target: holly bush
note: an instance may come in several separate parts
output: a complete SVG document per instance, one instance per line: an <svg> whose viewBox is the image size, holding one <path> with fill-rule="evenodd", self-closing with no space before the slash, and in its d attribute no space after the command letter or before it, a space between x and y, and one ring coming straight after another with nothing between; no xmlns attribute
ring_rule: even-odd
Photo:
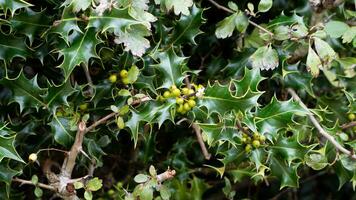
<svg viewBox="0 0 356 200"><path fill-rule="evenodd" d="M273 198L350 199L356 184L356 116L356 57L355 1L349 0L244 0L240 1L188 0L175 1L171 0L0 0L0 195L1 199L129 199L210 199Z"/></svg>

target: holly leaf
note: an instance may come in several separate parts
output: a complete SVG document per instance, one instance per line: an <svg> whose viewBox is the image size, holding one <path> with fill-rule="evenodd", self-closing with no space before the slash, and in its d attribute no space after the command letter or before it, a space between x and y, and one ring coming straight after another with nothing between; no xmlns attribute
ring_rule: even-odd
<svg viewBox="0 0 356 200"><path fill-rule="evenodd" d="M294 164L290 166L289 167L281 157L277 157L273 155L273 156L270 157L270 163L269 161L271 171L271 175L276 177L281 181L280 188L281 189L285 187L298 187L299 185L299 177L297 173L297 169L299 165L300 164Z"/></svg>
<svg viewBox="0 0 356 200"><path fill-rule="evenodd" d="M174 116L172 112L171 113L171 108L175 105L175 101L172 100L160 105L156 102L152 101L146 103L135 110L131 108L131 116L126 123L126 126L130 129L131 133L131 136L134 141L135 146L136 146L138 139L139 129L140 125L142 122L153 123L158 123L159 127L163 124L164 121L169 120L173 122L174 122Z"/></svg>
<svg viewBox="0 0 356 200"><path fill-rule="evenodd" d="M53 114L59 106L69 106L69 105L67 101L68 97L72 95L73 93L77 91L72 87L70 82L68 81L66 82L60 86L50 85L46 94L41 96L46 105L46 108L50 110Z"/></svg>
<svg viewBox="0 0 356 200"><path fill-rule="evenodd" d="M20 37L16 37L12 35L6 35L1 32L0 33L0 60L4 60L6 62L11 62L14 57L19 57L25 59L30 55L30 50L26 47L25 42L25 38Z"/></svg>
<svg viewBox="0 0 356 200"><path fill-rule="evenodd" d="M272 70L278 67L279 63L278 55L277 51L270 46L262 46L264 47L260 47L251 55L250 59L252 63L252 67L255 68L263 70Z"/></svg>
<svg viewBox="0 0 356 200"><path fill-rule="evenodd" d="M12 95L13 97L10 103L12 102L16 102L19 104L20 108L20 112L21 112L26 108L36 108L37 111L40 107L47 107L47 105L43 100L41 96L43 94L46 92L46 89L43 89L38 86L37 81L37 76L31 79L30 80L25 77L23 72L20 72L19 76L14 79L2 78L4 79L0 80L0 84L1 84L8 88L12 91Z"/></svg>
<svg viewBox="0 0 356 200"><path fill-rule="evenodd" d="M150 42L144 37L151 35L150 31L148 31L145 27L141 26L132 26L124 32L121 33L117 39L115 39L115 43L119 44L123 43L125 47L124 51L131 51L132 54L136 56L141 56L145 53L146 49L150 47Z"/></svg>
<svg viewBox="0 0 356 200"><path fill-rule="evenodd" d="M233 139L235 138L233 137L238 137L236 129L234 123L234 121L229 120L228 122L215 124L216 123L196 123L202 130L202 136L209 146L213 146L216 144L222 145L223 143L228 142L233 145L236 145L236 143Z"/></svg>
<svg viewBox="0 0 356 200"><path fill-rule="evenodd" d="M14 31L19 34L23 34L27 36L29 38L30 44L31 46L35 37L35 36L40 35L42 32L50 27L50 23L51 19L50 17L44 15L44 11L39 12L35 12L28 8L21 12L10 19L9 20L9 24L12 28L12 31Z"/></svg>
<svg viewBox="0 0 356 200"><path fill-rule="evenodd" d="M342 36L349 28L349 27L346 23L339 21L335 21L331 20L325 24L325 29L324 29L328 35L333 38L338 38Z"/></svg>
<svg viewBox="0 0 356 200"><path fill-rule="evenodd" d="M59 37L63 38L67 45L70 45L70 41L74 39L71 37L75 37L78 34L82 34L82 30L78 27L77 23L78 19L73 12L71 12L69 7L65 7L62 13L62 15L61 19L54 22L52 27L50 28L49 33L54 33L59 35Z"/></svg>
<svg viewBox="0 0 356 200"><path fill-rule="evenodd" d="M68 118L64 117L59 117L55 115L54 114L52 120L49 124L49 126L51 126L52 133L54 134L54 138L56 142L66 147L70 147L70 146L74 140L74 137L75 133L69 129L70 125L70 121Z"/></svg>
<svg viewBox="0 0 356 200"><path fill-rule="evenodd" d="M186 57L181 57L177 56L173 49L174 48L171 48L164 52L160 52L157 57L159 58L160 62L159 64L152 65L160 72L161 72L160 78L161 84L160 88L168 88L172 86L173 85L179 86L181 85L184 78L184 70L183 66L185 65Z"/></svg>
<svg viewBox="0 0 356 200"><path fill-rule="evenodd" d="M63 70L66 82L71 73L78 64L84 63L87 65L90 58L95 57L93 58L97 58L96 47L101 41L97 38L95 30L92 28L88 28L84 34L82 35L78 35L74 40L71 46L64 48L59 51L60 55L64 57L64 59L62 63L59 67Z"/></svg>
<svg viewBox="0 0 356 200"><path fill-rule="evenodd" d="M16 135L11 136L7 137L8 136L1 136L0 134L0 163L3 159L4 158L8 158L21 162L25 163L24 162L17 152L14 146L15 139Z"/></svg>
<svg viewBox="0 0 356 200"><path fill-rule="evenodd" d="M271 154L279 155L280 158L287 161L289 167L290 165L291 167L292 162L296 160L303 161L305 156L309 151L309 148L300 144L298 140L296 135L293 135L293 137L287 137L289 138L284 137L280 137L273 146L272 144L271 147Z"/></svg>
<svg viewBox="0 0 356 200"><path fill-rule="evenodd" d="M295 115L301 116L305 116L310 113L303 108L296 102L292 101L291 99L287 101L278 101L274 96L272 101L266 106L257 110L255 114L255 123L261 133L276 134L279 129L287 127L288 123L292 123L292 117Z"/></svg>
<svg viewBox="0 0 356 200"><path fill-rule="evenodd" d="M173 46L174 45L180 45L184 43L190 43L196 45L195 38L195 37L203 32L199 29L201 25L205 23L205 20L202 15L203 13L203 9L198 8L194 5L192 8L191 15L181 15L180 19L176 22L175 26L174 26L172 34L170 35L171 39L169 43Z"/></svg>
<svg viewBox="0 0 356 200"><path fill-rule="evenodd" d="M25 1L21 0L0 0L0 9L4 10L5 14L6 13L8 9L12 15L19 9L31 6L33 6L33 5Z"/></svg>

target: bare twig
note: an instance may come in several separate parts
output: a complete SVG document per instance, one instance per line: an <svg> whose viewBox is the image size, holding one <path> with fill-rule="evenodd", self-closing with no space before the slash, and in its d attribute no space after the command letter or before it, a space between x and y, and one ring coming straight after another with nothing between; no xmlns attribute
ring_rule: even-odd
<svg viewBox="0 0 356 200"><path fill-rule="evenodd" d="M202 152L204 156L205 159L208 160L211 158L211 154L208 152L206 147L203 141L203 139L201 135L201 130L199 126L197 124L193 123L192 124L192 128L193 128L197 138L199 144Z"/></svg>
<svg viewBox="0 0 356 200"><path fill-rule="evenodd" d="M81 152L84 135L86 132L86 125L84 121L81 121L78 125L78 130L76 134L75 141L71 148L70 153L69 151L68 156L64 161L62 167L61 176L65 177L70 178L74 167L75 165L76 158L80 150Z"/></svg>
<svg viewBox="0 0 356 200"><path fill-rule="evenodd" d="M94 92L92 80L88 67L83 63L81 65L84 71L89 87L89 89L87 91L90 96L92 96Z"/></svg>
<svg viewBox="0 0 356 200"><path fill-rule="evenodd" d="M356 155L355 155L350 151L345 148L336 141L334 137L329 134L324 130L316 119L313 115L314 114L308 114L308 116L313 125L316 127L320 134L328 140L337 150L350 156L351 158L356 159ZM292 96L304 109L308 110L307 106L303 103L297 94L293 89L289 88L288 87L288 91Z"/></svg>
<svg viewBox="0 0 356 200"><path fill-rule="evenodd" d="M85 133L89 132L96 128L99 125L104 123L109 119L115 116L118 113L113 112L100 119L95 122L87 128L86 127Z"/></svg>
<svg viewBox="0 0 356 200"><path fill-rule="evenodd" d="M342 125L341 127L343 130L351 128L356 126L356 121L351 121L353 122L347 123Z"/></svg>
<svg viewBox="0 0 356 200"><path fill-rule="evenodd" d="M232 14L235 13L234 11L230 9L219 4L213 0L207 0L211 3L216 7L219 9L220 9ZM267 33L272 36L274 35L273 33L261 26L257 24L249 19L248 18L248 22L252 25L261 30Z"/></svg>
<svg viewBox="0 0 356 200"><path fill-rule="evenodd" d="M167 169L166 171L158 175L157 176L157 180L160 184L161 183L167 180L171 179L176 175L176 171L175 170Z"/></svg>
<svg viewBox="0 0 356 200"><path fill-rule="evenodd" d="M134 100L131 104L133 106L137 105L144 102L152 100L149 96L145 96L145 97L138 99Z"/></svg>
<svg viewBox="0 0 356 200"><path fill-rule="evenodd" d="M41 183L34 184L34 183L28 180L26 180L20 179L16 177L12 179L12 181L22 183L20 184L32 185L40 187L46 189L51 190L57 192L57 189L54 187L53 186Z"/></svg>
<svg viewBox="0 0 356 200"><path fill-rule="evenodd" d="M251 137L253 137L253 134L246 130L241 124L239 120L236 120L236 125L239 130L244 133Z"/></svg>

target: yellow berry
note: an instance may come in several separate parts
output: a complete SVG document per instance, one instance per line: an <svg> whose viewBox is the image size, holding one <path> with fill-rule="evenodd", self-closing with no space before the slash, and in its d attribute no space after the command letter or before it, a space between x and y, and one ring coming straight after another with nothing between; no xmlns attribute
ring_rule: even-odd
<svg viewBox="0 0 356 200"><path fill-rule="evenodd" d="M350 113L349 115L348 113L348 118L350 121L354 121L356 119L356 115L354 113Z"/></svg>
<svg viewBox="0 0 356 200"><path fill-rule="evenodd" d="M120 77L125 78L129 77L128 76L128 71L124 69L120 71Z"/></svg>
<svg viewBox="0 0 356 200"><path fill-rule="evenodd" d="M112 189L111 188L108 192L108 195L113 196L115 193L116 192Z"/></svg>
<svg viewBox="0 0 356 200"><path fill-rule="evenodd" d="M188 99L188 102L189 106L193 108L194 107L196 106L196 102L195 101L190 99L189 101Z"/></svg>
<svg viewBox="0 0 356 200"><path fill-rule="evenodd" d="M31 154L30 154L28 159L29 159L30 162L35 162L37 159L37 154L33 153Z"/></svg>
<svg viewBox="0 0 356 200"><path fill-rule="evenodd" d="M163 95L164 98L168 98L171 97L171 93L169 91L165 91Z"/></svg>
<svg viewBox="0 0 356 200"><path fill-rule="evenodd" d="M111 83L115 83L117 80L117 75L115 74L111 74L108 79Z"/></svg>
<svg viewBox="0 0 356 200"><path fill-rule="evenodd" d="M124 129L125 127L125 123L122 117L118 117L116 120L117 127L120 129Z"/></svg>
<svg viewBox="0 0 356 200"><path fill-rule="evenodd" d="M260 135L260 138L259 138L262 143L265 142L266 138L264 135Z"/></svg>
<svg viewBox="0 0 356 200"><path fill-rule="evenodd" d="M181 113L185 112L183 105L180 105L177 110L177 112Z"/></svg>
<svg viewBox="0 0 356 200"><path fill-rule="evenodd" d="M184 103L184 99L179 97L176 98L176 103L179 104L183 104Z"/></svg>
<svg viewBox="0 0 356 200"><path fill-rule="evenodd" d="M189 89L188 95L189 94L193 94L194 92L194 90L193 89Z"/></svg>
<svg viewBox="0 0 356 200"><path fill-rule="evenodd" d="M176 88L172 90L172 91L173 96L177 96L176 97L180 96L181 93L179 89Z"/></svg>
<svg viewBox="0 0 356 200"><path fill-rule="evenodd" d="M258 148L260 145L260 141L256 140L252 140L254 141L252 143L253 147Z"/></svg>
<svg viewBox="0 0 356 200"><path fill-rule="evenodd" d="M87 110L88 106L88 104L86 103L84 103L79 106L80 110L84 111Z"/></svg>
<svg viewBox="0 0 356 200"><path fill-rule="evenodd" d="M164 101L165 99L163 96L159 95L158 98L159 101Z"/></svg>
<svg viewBox="0 0 356 200"><path fill-rule="evenodd" d="M178 88L174 85L173 84L170 88L171 91L173 91Z"/></svg>
<svg viewBox="0 0 356 200"><path fill-rule="evenodd" d="M253 136L253 138L258 140L260 136L258 133L254 133Z"/></svg>
<svg viewBox="0 0 356 200"><path fill-rule="evenodd" d="M190 111L191 108L188 103L184 103L183 107L184 105L184 110L186 111Z"/></svg>
<svg viewBox="0 0 356 200"><path fill-rule="evenodd" d="M63 116L63 112L61 111L57 111L56 114L57 117L62 117Z"/></svg>
<svg viewBox="0 0 356 200"><path fill-rule="evenodd" d="M126 76L126 78L123 78L122 81L123 84L128 85L129 84L129 80Z"/></svg>
<svg viewBox="0 0 356 200"><path fill-rule="evenodd" d="M248 142L247 141L247 140L244 136L242 139L241 137L241 142L244 143Z"/></svg>
<svg viewBox="0 0 356 200"><path fill-rule="evenodd" d="M183 94L184 95L188 95L189 93L189 89L185 87L186 88L182 88L181 90Z"/></svg>
<svg viewBox="0 0 356 200"><path fill-rule="evenodd" d="M245 150L248 154L250 152L252 148L250 144L248 144L245 146Z"/></svg>

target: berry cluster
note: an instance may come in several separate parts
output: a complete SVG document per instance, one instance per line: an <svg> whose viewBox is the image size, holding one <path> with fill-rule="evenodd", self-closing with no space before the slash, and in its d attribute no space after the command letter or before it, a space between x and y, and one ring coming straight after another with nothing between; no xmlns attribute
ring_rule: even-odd
<svg viewBox="0 0 356 200"><path fill-rule="evenodd" d="M181 114L184 114L188 112L193 108L196 106L196 100L195 102L196 96L195 94L201 86L197 86L194 84L191 85L194 87L190 88L184 87L180 89L173 85L167 90L163 93L163 96L159 99L163 100L171 98L175 98L176 100L177 106L178 104L177 112Z"/></svg>
<svg viewBox="0 0 356 200"><path fill-rule="evenodd" d="M129 84L128 73L128 71L124 69L120 71L119 75L121 79L121 82L126 85ZM111 74L108 79L111 83L116 83L118 78L117 75L118 74Z"/></svg>
<svg viewBox="0 0 356 200"><path fill-rule="evenodd" d="M256 149L260 147L260 145L264 143L266 139L266 137L265 136L258 133L254 133L252 137L244 133L243 134L241 140L241 141L245 146L245 150L248 154L250 151L251 153L252 147Z"/></svg>

